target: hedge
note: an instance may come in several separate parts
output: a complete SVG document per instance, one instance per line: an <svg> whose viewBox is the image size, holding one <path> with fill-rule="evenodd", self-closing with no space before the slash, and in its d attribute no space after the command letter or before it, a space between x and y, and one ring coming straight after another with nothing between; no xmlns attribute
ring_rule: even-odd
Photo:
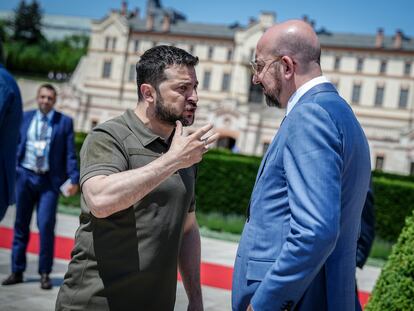
<svg viewBox="0 0 414 311"><path fill-rule="evenodd" d="M236 214L245 215L261 159L260 157L233 154L226 150L211 150L204 157L199 166L196 193L198 210L205 213L217 212L226 215ZM376 236L390 242L395 242L403 227L405 218L414 210L414 183L409 182L411 177L379 172L373 172L373 179L376 214ZM75 140L76 147L78 154L85 137L86 133L77 133ZM62 204L72 205L76 203L76 198L61 199Z"/></svg>
<svg viewBox="0 0 414 311"><path fill-rule="evenodd" d="M395 242L404 226L404 222L407 216L411 214L414 209L414 183L397 180L386 179L385 177L377 178L374 177L374 189L376 216L376 235L390 242Z"/></svg>
<svg viewBox="0 0 414 311"><path fill-rule="evenodd" d="M374 289L371 297L368 303L365 307L365 311L379 311L388 310L392 311L403 310L414 310L414 214L406 219L406 224L386 264L383 269Z"/></svg>
<svg viewBox="0 0 414 311"><path fill-rule="evenodd" d="M403 175L392 173L387 173L382 171L376 170L372 171L373 178L378 178L383 177L388 179L404 181L409 182L414 182L414 175Z"/></svg>
<svg viewBox="0 0 414 311"><path fill-rule="evenodd" d="M197 203L198 209L204 212L219 212L223 214L235 214L244 215L246 211L260 162L260 158L228 154L218 151L206 155L200 165L196 194L197 194ZM376 217L376 233L377 237L390 242L395 242L403 227L405 218L414 210L414 183L403 181L410 179L403 176L375 172L373 176L387 176L388 178L382 177L374 177L373 182L375 199ZM398 178L394 180L389 178Z"/></svg>
<svg viewBox="0 0 414 311"><path fill-rule="evenodd" d="M230 155L218 152L209 152L199 165L198 176L196 191L197 209L206 212L218 212L224 214L234 214L245 215L253 187L260 162L260 158L235 155Z"/></svg>

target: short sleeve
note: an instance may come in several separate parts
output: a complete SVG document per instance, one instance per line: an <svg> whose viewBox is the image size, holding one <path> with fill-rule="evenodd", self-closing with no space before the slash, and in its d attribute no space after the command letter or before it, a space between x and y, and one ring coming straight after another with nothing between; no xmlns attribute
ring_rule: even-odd
<svg viewBox="0 0 414 311"><path fill-rule="evenodd" d="M121 141L112 135L104 131L92 131L87 137L82 147L80 155L81 163L80 182L81 188L85 181L92 177L100 175L109 175L128 170L128 165L127 156L125 152Z"/></svg>

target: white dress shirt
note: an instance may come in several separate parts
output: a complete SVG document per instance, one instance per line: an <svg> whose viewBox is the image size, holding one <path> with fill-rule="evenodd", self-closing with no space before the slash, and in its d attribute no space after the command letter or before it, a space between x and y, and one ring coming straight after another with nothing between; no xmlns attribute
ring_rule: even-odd
<svg viewBox="0 0 414 311"><path fill-rule="evenodd" d="M312 88L317 85L325 83L330 83L327 78L323 76L319 76L310 80L297 89L291 96L288 101L286 113L286 117L289 113L304 94Z"/></svg>

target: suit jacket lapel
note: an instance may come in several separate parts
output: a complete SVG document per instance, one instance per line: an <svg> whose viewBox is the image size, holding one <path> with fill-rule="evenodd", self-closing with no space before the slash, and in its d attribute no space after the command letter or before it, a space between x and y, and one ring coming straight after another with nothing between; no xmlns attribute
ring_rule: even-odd
<svg viewBox="0 0 414 311"><path fill-rule="evenodd" d="M59 125L60 114L56 111L55 110L52 120L52 132L50 144L50 149L51 149L55 139L57 131L57 129Z"/></svg>
<svg viewBox="0 0 414 311"><path fill-rule="evenodd" d="M264 157L259 168L255 183L255 185L256 185L263 172L265 166L269 155L271 150L274 148L272 148L276 143L277 145L278 135L279 137L279 132L285 120L286 116L282 119L282 120L280 125L278 131L275 136L274 139L266 152Z"/></svg>

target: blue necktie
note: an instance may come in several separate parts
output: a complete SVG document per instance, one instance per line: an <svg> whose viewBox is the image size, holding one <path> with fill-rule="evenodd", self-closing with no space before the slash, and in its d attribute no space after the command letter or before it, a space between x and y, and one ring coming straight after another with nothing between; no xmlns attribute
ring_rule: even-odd
<svg viewBox="0 0 414 311"><path fill-rule="evenodd" d="M47 137L48 127L48 120L46 116L43 116L41 120L42 124L41 125L40 134L38 138L39 141L46 141ZM45 161L45 156L43 151L43 155L39 156L36 156L36 166L37 170L41 170L43 168Z"/></svg>

